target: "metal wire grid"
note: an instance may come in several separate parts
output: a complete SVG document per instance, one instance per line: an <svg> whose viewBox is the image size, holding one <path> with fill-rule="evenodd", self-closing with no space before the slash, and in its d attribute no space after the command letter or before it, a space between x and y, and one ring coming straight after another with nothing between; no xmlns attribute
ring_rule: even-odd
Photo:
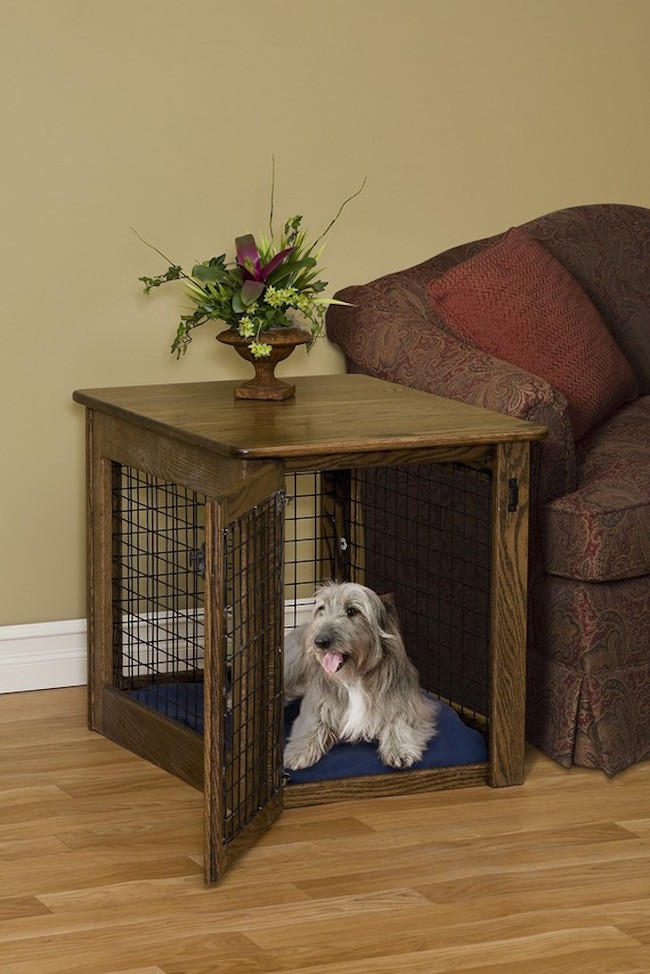
<svg viewBox="0 0 650 974"><path fill-rule="evenodd" d="M325 537L326 525L321 512L322 492L321 475L317 472L301 472L288 475L286 479L287 503L285 518L285 572L286 626L290 629L300 625L313 602L314 590L319 582L330 578L332 573L331 563L326 553Z"/></svg>
<svg viewBox="0 0 650 974"><path fill-rule="evenodd" d="M226 611L228 684L227 691L227 706L224 710L224 740L228 741L224 782L224 841L231 841L268 801L280 790L282 782L283 720L281 653L283 634L283 614L278 605L278 591L282 585L282 550L284 538L283 510L285 502L284 491L280 491L267 501L253 509L228 526L225 531L225 572L228 607Z"/></svg>
<svg viewBox="0 0 650 974"><path fill-rule="evenodd" d="M204 630L204 498L186 488L163 481L130 467L113 464L113 685L131 692L142 702L198 731L202 730L202 693Z"/></svg>
<svg viewBox="0 0 650 974"><path fill-rule="evenodd" d="M489 471L451 463L363 469L354 472L352 490L358 501L353 507L352 534L362 538L362 544L351 544L351 574L363 575L366 584L380 592L392 592L396 600L407 651L417 667L424 687L457 708L466 720L484 726L489 710L489 670L492 478Z"/></svg>

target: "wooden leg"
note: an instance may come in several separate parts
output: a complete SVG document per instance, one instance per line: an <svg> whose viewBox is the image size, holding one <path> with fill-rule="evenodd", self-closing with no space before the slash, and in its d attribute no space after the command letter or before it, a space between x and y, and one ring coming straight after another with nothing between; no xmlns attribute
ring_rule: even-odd
<svg viewBox="0 0 650 974"><path fill-rule="evenodd" d="M505 443L497 447L494 471L491 622L491 699L489 783L493 786L521 784L524 777L525 659L526 645L529 478L529 443Z"/></svg>
<svg viewBox="0 0 650 974"><path fill-rule="evenodd" d="M223 739L223 691L226 681L224 653L222 649L225 644L225 627L224 610L226 599L224 574L223 539L224 518L222 510L217 504L207 503L205 511L205 538L206 542L205 571L205 637L204 660L204 866L206 883L212 883L218 879L224 868L223 824L225 815L223 782L225 743Z"/></svg>
<svg viewBox="0 0 650 974"><path fill-rule="evenodd" d="M114 514L112 508L112 481L115 471L111 462L102 455L101 442L101 422L90 409L87 418L88 538L88 720L90 729L102 731L102 699L103 687L111 681L113 658L113 614L114 610L113 573Z"/></svg>

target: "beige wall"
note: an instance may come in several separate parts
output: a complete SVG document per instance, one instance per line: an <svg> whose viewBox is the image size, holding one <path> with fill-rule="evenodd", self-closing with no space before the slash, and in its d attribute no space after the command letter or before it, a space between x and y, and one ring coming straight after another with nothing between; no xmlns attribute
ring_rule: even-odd
<svg viewBox="0 0 650 974"><path fill-rule="evenodd" d="M74 388L243 376L247 367L217 345L206 327L180 365L167 352L181 302L178 294L141 295L136 277L163 269L130 232L131 225L181 263L221 252L238 232L265 228L271 155L277 156L277 214L303 213L308 227L321 230L339 203L368 173L368 185L330 237L326 262L332 289L413 263L460 241L488 234L564 205L616 200L650 206L650 127L648 123L650 4L647 0L252 0L2 0L0 78L2 97L2 288L2 420L0 625L74 618L84 615L84 520L83 411L69 398ZM342 370L341 356L324 345L290 364L313 373Z"/></svg>

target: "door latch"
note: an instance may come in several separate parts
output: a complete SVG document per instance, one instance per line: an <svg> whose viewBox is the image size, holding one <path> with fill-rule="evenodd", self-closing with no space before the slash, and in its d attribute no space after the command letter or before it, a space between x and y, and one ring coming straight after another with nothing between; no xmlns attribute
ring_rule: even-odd
<svg viewBox="0 0 650 974"><path fill-rule="evenodd" d="M508 512L517 512L519 501L519 488L517 478L510 478L508 482L508 506L507 508Z"/></svg>

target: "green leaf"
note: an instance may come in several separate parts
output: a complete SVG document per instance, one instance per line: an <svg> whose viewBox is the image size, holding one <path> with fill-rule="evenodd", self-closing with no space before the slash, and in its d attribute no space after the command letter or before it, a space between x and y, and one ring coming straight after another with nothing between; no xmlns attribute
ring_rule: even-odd
<svg viewBox="0 0 650 974"><path fill-rule="evenodd" d="M335 305L353 307L351 303L332 298L316 297L311 299L315 304L326 305L324 306Z"/></svg>
<svg viewBox="0 0 650 974"><path fill-rule="evenodd" d="M227 279L228 275L223 271L222 267L218 265L198 264L193 267L192 272L192 277L203 283L209 283L213 284Z"/></svg>
<svg viewBox="0 0 650 974"><path fill-rule="evenodd" d="M304 268L311 268L316 266L316 261L312 258L305 258L301 260L287 263L281 265L269 275L267 282L274 285L279 282L285 280L293 274Z"/></svg>
<svg viewBox="0 0 650 974"><path fill-rule="evenodd" d="M265 286L263 283L254 281L246 281L240 290L233 295L232 302L232 308L237 313L241 313L247 310L248 307L255 303L263 291Z"/></svg>
<svg viewBox="0 0 650 974"><path fill-rule="evenodd" d="M158 287L167 282L179 280L183 276L181 267L177 265L173 265L168 268L166 273L154 277L144 276L137 279L145 285L144 293L148 294L152 288Z"/></svg>

